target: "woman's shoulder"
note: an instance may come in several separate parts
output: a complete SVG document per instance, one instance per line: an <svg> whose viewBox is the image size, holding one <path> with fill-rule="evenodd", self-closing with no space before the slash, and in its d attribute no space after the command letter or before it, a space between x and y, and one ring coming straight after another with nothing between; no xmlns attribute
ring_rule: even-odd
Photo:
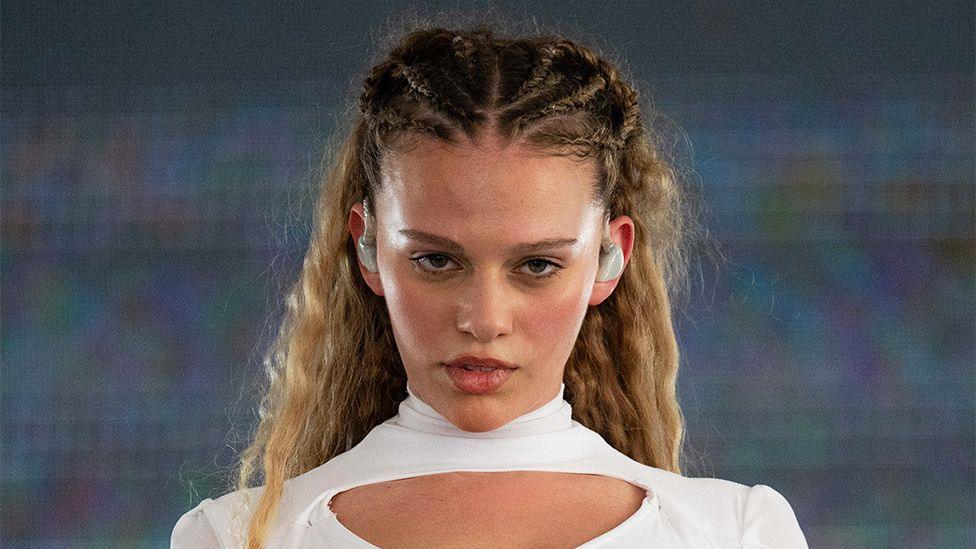
<svg viewBox="0 0 976 549"><path fill-rule="evenodd" d="M715 477L693 477L638 462L605 443L599 457L600 467L623 478L636 479L651 489L655 497L653 503L659 514L674 526L717 540L719 546L730 545L758 549L766 547L807 548L806 542L790 503L780 492L765 484L750 485Z"/></svg>
<svg viewBox="0 0 976 549"><path fill-rule="evenodd" d="M713 536L727 539L734 538L739 547L760 549L768 547L797 548L807 548L807 543L791 505L780 492L766 484L749 485L725 479L709 477L689 477L648 466L649 479L659 499L660 512L669 520L679 522Z"/></svg>
<svg viewBox="0 0 976 549"><path fill-rule="evenodd" d="M226 547L230 546L224 535L226 528L226 516L220 504L212 498L205 498L181 516L173 527L170 542L171 549L179 549L195 547ZM223 498L234 495L227 493Z"/></svg>
<svg viewBox="0 0 976 549"><path fill-rule="evenodd" d="M240 546L239 533L244 531L265 487L262 485L228 492L215 498L205 498L179 518L171 533L171 549L179 549L185 547L216 547L227 548ZM328 462L307 472L285 481L275 518L275 525L288 522L310 504L329 484L329 473L341 460L334 458Z"/></svg>
<svg viewBox="0 0 976 549"><path fill-rule="evenodd" d="M807 543L791 505L781 493L766 484L756 484L750 488L744 505L742 527L740 538L745 547L790 547L807 548Z"/></svg>

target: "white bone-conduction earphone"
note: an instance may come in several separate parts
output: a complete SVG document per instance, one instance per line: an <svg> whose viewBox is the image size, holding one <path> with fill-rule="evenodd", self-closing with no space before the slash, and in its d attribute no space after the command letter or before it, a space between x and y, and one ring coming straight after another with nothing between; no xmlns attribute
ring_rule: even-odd
<svg viewBox="0 0 976 549"><path fill-rule="evenodd" d="M605 220L598 271L596 277L596 281L604 282L617 278L622 272L624 265L624 259L622 250L612 240L609 235L609 215ZM376 255L375 229L367 198L363 198L363 208L365 228L357 243L359 259L367 270L374 273L378 271Z"/></svg>
<svg viewBox="0 0 976 549"><path fill-rule="evenodd" d="M599 269L595 278L598 281L603 282L616 279L622 272L624 265L624 256L621 248L610 238L609 219L608 215L605 220L599 260Z"/></svg>
<svg viewBox="0 0 976 549"><path fill-rule="evenodd" d="M357 242L359 259L367 270L374 273L378 272L374 224L369 207L368 199L363 198L363 214L365 227L363 233L359 238Z"/></svg>

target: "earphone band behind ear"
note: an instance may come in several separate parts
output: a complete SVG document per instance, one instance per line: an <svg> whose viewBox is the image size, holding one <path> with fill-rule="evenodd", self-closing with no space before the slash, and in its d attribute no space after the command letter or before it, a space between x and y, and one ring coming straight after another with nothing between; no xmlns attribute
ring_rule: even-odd
<svg viewBox="0 0 976 549"><path fill-rule="evenodd" d="M601 282L613 280L621 274L624 266L624 260L622 250L611 239L609 233L609 215L605 219L601 245L601 251L599 261L599 268L595 280ZM374 221L367 198L363 198L363 214L365 226L364 231L357 241L358 255L359 259L367 270L374 273L378 272L377 258L376 254Z"/></svg>

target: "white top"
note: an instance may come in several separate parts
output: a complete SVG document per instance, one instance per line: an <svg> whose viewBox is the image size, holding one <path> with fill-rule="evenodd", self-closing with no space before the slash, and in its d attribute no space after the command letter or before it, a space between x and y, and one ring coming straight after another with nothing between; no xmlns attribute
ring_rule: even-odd
<svg viewBox="0 0 976 549"><path fill-rule="evenodd" d="M647 495L639 509L620 525L580 546L587 549L652 547L660 549L694 547L762 549L808 548L789 501L768 485L749 486L717 478L690 478L634 461L605 442L602 437L571 418L572 406L563 398L564 383L555 399L493 431L476 433L460 430L412 392L399 405L398 414L373 428L359 444L314 469L288 480L266 546L287 549L334 547L375 547L345 528L327 505L335 494L362 485L452 471L541 471L596 474L621 479L644 488ZM170 546L174 549L206 547L241 548L250 506L256 503L263 486L247 489L251 503L247 503L239 490L214 499L207 498L182 516L173 529Z"/></svg>

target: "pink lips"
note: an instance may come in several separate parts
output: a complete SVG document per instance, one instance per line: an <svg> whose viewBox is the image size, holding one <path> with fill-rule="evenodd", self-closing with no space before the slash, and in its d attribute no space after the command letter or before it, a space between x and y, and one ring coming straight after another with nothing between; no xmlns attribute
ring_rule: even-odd
<svg viewBox="0 0 976 549"><path fill-rule="evenodd" d="M484 395L496 392L518 368L516 365L493 358L487 358L465 355L454 358L451 362L444 363L448 375L457 389L468 394Z"/></svg>
<svg viewBox="0 0 976 549"><path fill-rule="evenodd" d="M461 355L444 364L448 366L464 366L462 365L496 368L517 369L518 366L501 360L489 357L483 358L471 355Z"/></svg>

